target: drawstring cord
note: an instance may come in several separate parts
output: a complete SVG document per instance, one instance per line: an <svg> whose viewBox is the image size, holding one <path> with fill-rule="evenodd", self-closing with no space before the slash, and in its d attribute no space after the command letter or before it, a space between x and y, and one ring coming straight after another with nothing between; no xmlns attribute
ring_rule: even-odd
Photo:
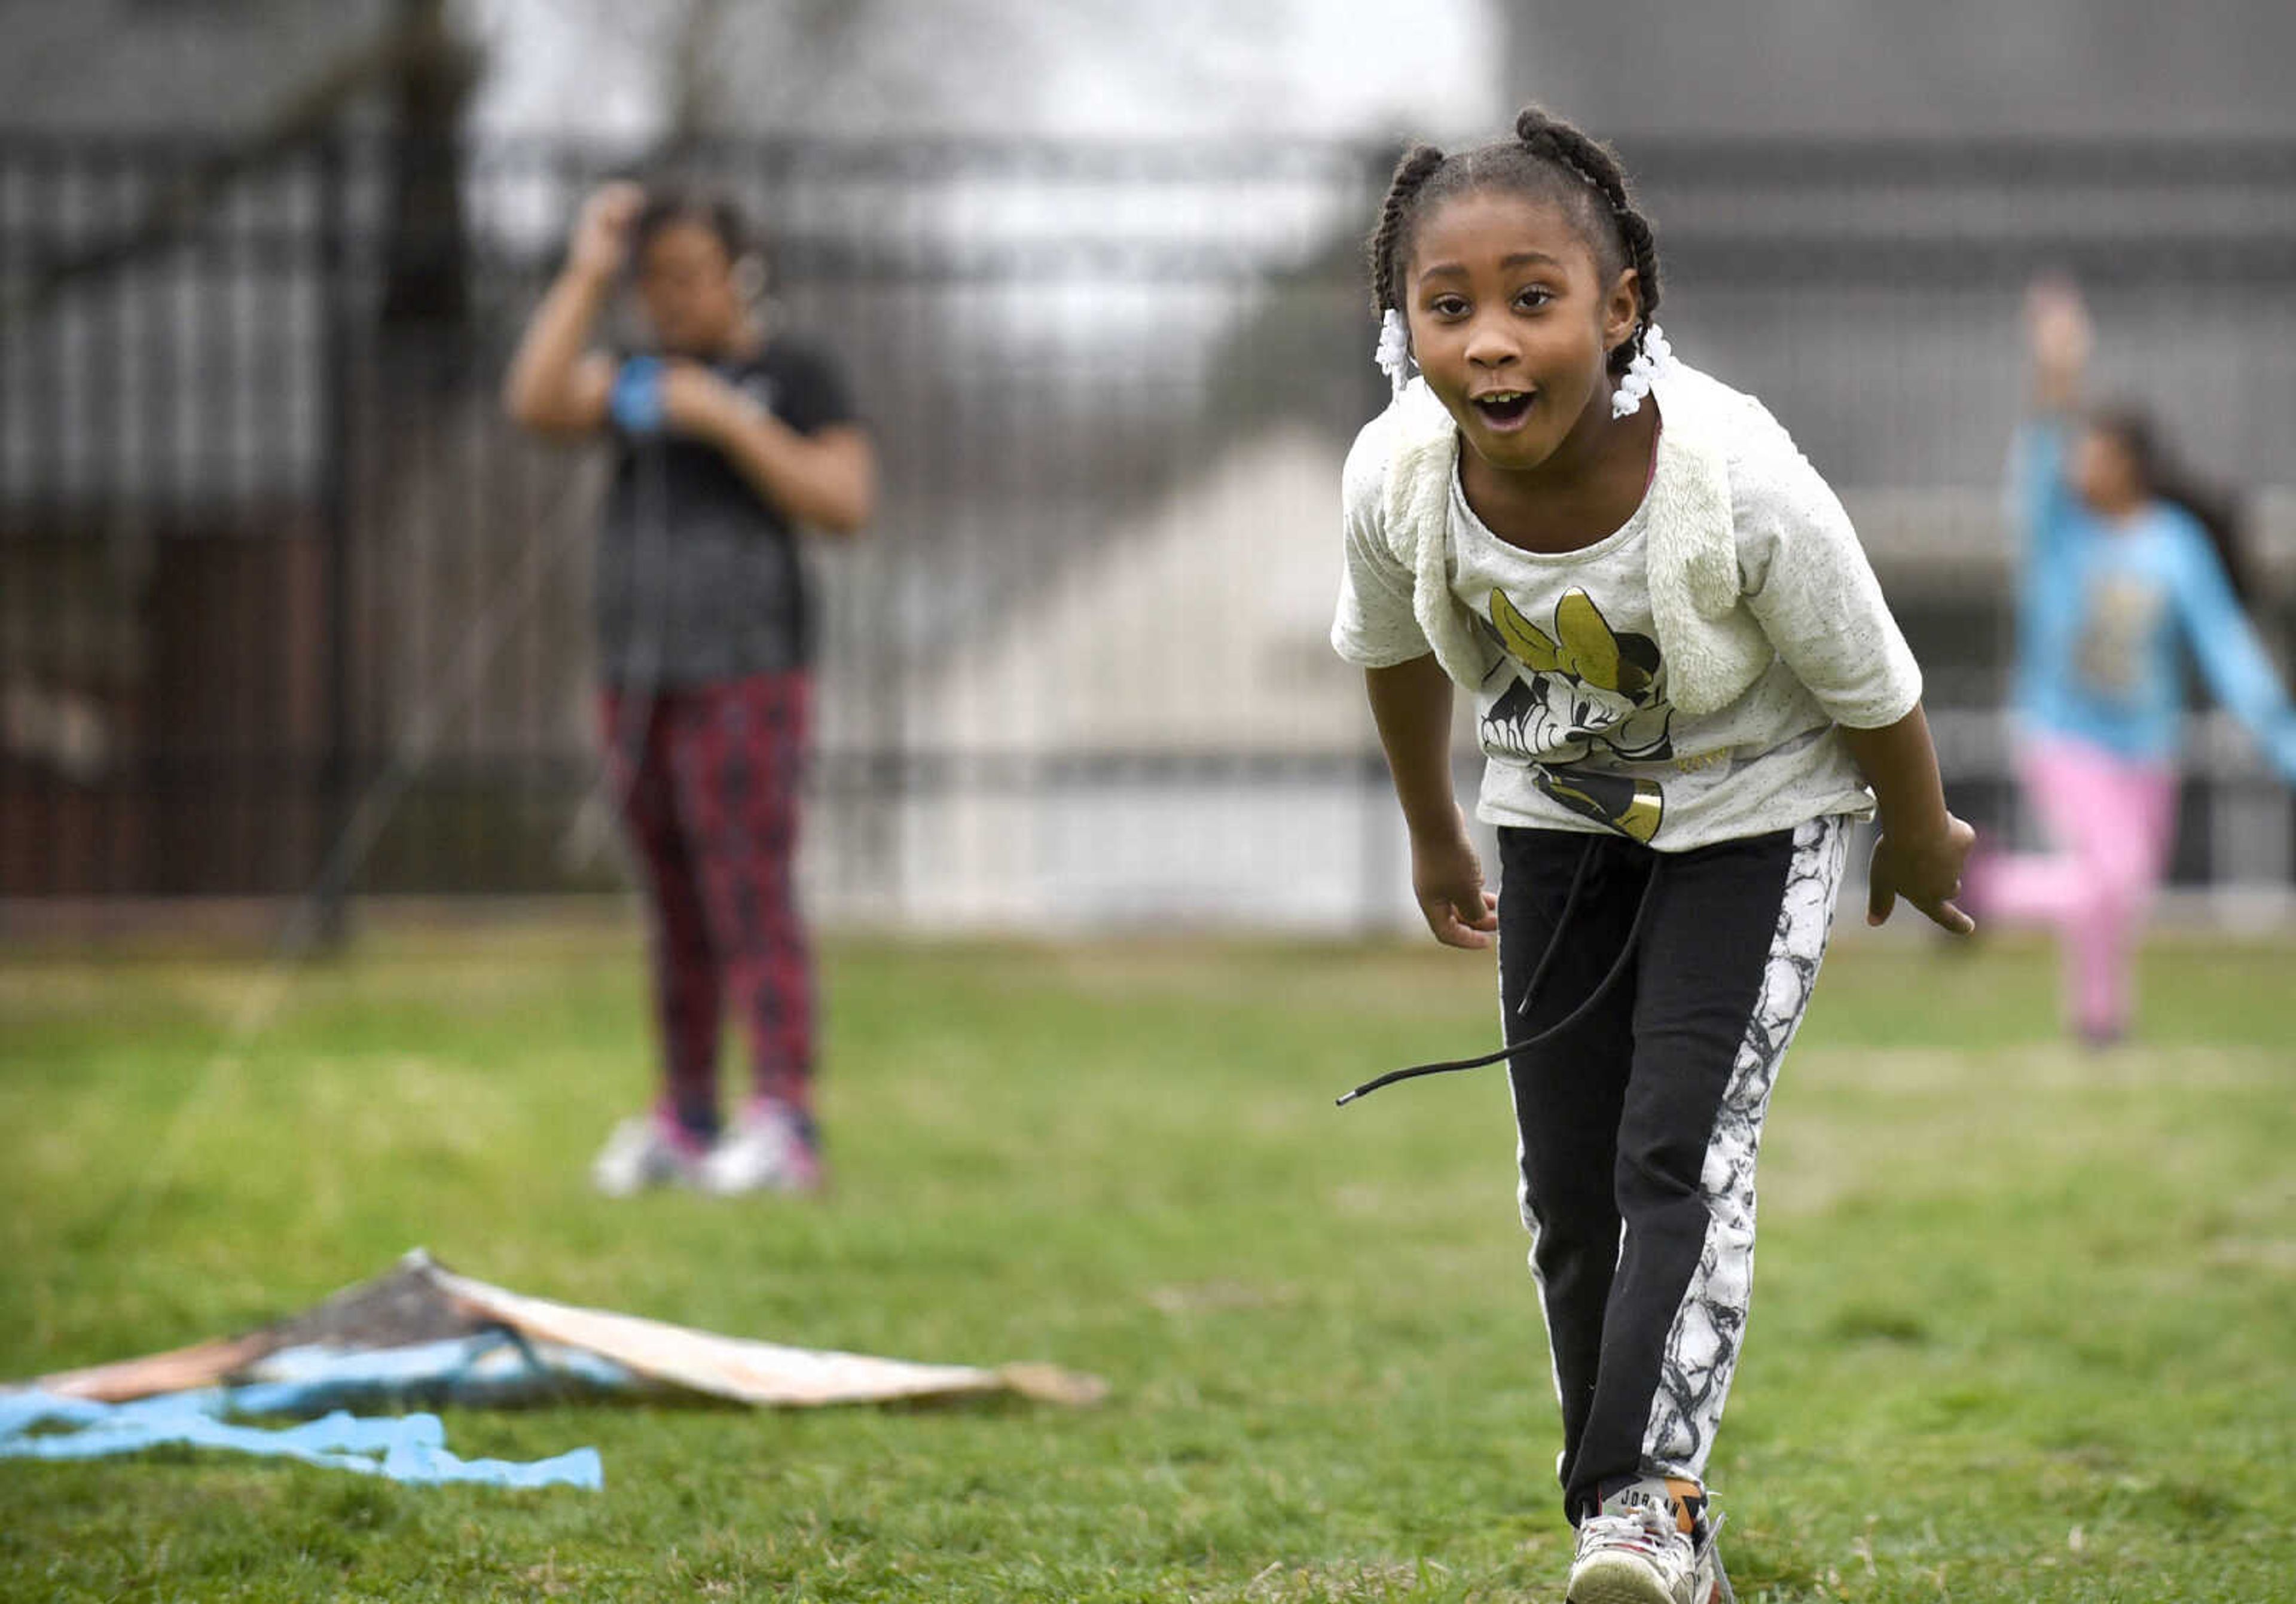
<svg viewBox="0 0 2296 1604"><path fill-rule="evenodd" d="M1341 1108L1392 1084L1420 1076L1474 1068L1494 1064L1541 1043L1574 1026L1603 999L1623 974L1636 947L1660 877L1663 857L1656 855L1626 937L1610 969L1589 994L1561 1020L1529 1036L1508 1041L1498 1049L1475 1057L1421 1064L1390 1071L1361 1084L1335 1101ZM1596 847L1603 838L1590 836L1578 858L1561 913L1512 1017L1519 1021L1528 1011L1560 950L1580 896Z"/></svg>

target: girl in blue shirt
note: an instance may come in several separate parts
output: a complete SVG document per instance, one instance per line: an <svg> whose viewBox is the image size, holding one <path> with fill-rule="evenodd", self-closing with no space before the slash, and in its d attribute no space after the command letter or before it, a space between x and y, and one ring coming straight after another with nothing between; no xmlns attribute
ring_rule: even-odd
<svg viewBox="0 0 2296 1604"><path fill-rule="evenodd" d="M2185 692L2179 644L2188 647L2216 697L2243 723L2280 772L2296 780L2296 713L2227 577L2230 521L2207 501L2180 487L2147 421L2130 411L2078 411L2093 335L2084 305L2070 284L2045 282L2031 291L2027 312L2038 414L2020 431L2013 467L2014 509L2022 541L2016 710L2023 748L2020 778L2056 850L2047 855L1981 856L1971 864L1968 890L1975 911L1999 920L2046 923L2062 932L2067 1022L2093 1045L2117 1041L2129 1024L2134 952L2145 905L2163 874L2174 825L2177 753Z"/></svg>

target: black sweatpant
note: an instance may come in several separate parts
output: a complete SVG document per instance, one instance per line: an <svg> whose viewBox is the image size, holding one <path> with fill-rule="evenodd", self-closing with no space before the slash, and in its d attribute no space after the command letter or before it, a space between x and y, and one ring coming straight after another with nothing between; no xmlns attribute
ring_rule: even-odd
<svg viewBox="0 0 2296 1604"><path fill-rule="evenodd" d="M1500 980L1510 1041L1552 1027L1595 996L1584 1018L1509 1060L1519 1138L1522 1208L1546 1318L1565 1436L1559 1469L1573 1522L1596 1503L1604 1483L1646 1475L1702 1481L1746 1321L1753 1240L1755 1156L1772 1082L1805 1007L1825 945L1847 852L1847 821L1824 817L1784 831L1666 855L1624 838L1519 828L1501 830Z"/></svg>

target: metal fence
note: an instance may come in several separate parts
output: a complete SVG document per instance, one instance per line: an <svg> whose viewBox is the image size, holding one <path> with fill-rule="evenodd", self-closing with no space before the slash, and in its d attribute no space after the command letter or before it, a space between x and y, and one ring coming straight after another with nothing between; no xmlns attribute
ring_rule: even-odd
<svg viewBox="0 0 2296 1604"><path fill-rule="evenodd" d="M243 169L193 145L0 136L0 899L569 889L619 883L613 833L597 793L586 585L599 456L520 438L495 405L502 364L603 156L573 145L489 144L422 153L352 135ZM806 868L816 905L833 919L931 924L1243 919L1331 929L1392 918L1401 902L1400 848L1355 681L1322 646L1333 583L1337 468L1355 428L1382 400L1354 246L1383 184L1386 151L1315 143L1193 146L751 143L684 151L677 167L742 198L775 241L768 317L830 347L850 374L886 465L882 515L865 541L815 552L824 615L823 725ZM2019 400L2018 295L2037 269L2075 271L2097 303L2105 378L2143 390L2203 467L2251 492L2272 633L2296 622L2296 145L1657 145L1627 150L1660 227L1677 349L1768 401L1849 502L1925 664L1959 804L1986 822L2014 822L1998 725L2009 615L1997 480ZM2296 820L2237 741L2203 727L2176 869L2185 881L2288 886Z"/></svg>

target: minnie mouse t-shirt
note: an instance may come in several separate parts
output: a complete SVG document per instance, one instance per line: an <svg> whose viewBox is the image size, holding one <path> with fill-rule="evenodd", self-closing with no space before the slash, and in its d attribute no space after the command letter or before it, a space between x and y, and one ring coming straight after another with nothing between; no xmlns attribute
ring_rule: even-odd
<svg viewBox="0 0 2296 1604"><path fill-rule="evenodd" d="M1455 474L1449 511L1452 593L1473 614L1490 666L1475 692L1479 741L1488 758L1478 815L1496 825L1620 834L1662 850L1680 851L1783 829L1821 815L1871 814L1874 801L1828 712L1783 660L1775 659L1737 700L1711 715L1689 718L1671 705L1647 588L1647 499L1626 525L1595 544L1564 553L1531 552L1500 540L1471 509ZM1375 534L1349 520L1346 574L1332 637L1345 657L1367 667L1395 666L1428 650L1411 610L1411 577Z"/></svg>

